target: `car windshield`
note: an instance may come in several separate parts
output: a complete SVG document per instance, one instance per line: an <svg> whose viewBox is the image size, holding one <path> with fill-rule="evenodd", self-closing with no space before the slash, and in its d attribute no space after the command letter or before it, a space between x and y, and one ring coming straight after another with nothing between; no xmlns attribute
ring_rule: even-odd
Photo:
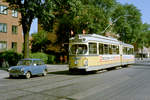
<svg viewBox="0 0 150 100"><path fill-rule="evenodd" d="M27 66L32 65L32 61L30 60L23 60L19 61L17 65L26 65Z"/></svg>
<svg viewBox="0 0 150 100"><path fill-rule="evenodd" d="M71 54L86 54L87 52L87 45L85 44L75 44L71 46L70 51Z"/></svg>

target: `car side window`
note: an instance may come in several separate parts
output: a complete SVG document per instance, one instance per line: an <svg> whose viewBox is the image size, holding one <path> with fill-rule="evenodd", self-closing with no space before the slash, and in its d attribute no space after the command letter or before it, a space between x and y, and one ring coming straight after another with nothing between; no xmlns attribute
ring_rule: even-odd
<svg viewBox="0 0 150 100"><path fill-rule="evenodd" d="M38 65L38 62L37 61L33 61L33 65L36 66Z"/></svg>
<svg viewBox="0 0 150 100"><path fill-rule="evenodd" d="M42 61L39 61L39 65L42 65Z"/></svg>
<svg viewBox="0 0 150 100"><path fill-rule="evenodd" d="M44 64L43 61L39 60L35 60L34 62L33 60L33 65L36 66L43 65Z"/></svg>

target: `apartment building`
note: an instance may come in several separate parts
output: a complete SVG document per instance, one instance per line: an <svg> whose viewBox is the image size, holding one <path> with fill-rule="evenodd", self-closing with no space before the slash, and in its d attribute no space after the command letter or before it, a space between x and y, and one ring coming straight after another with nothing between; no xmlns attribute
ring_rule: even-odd
<svg viewBox="0 0 150 100"><path fill-rule="evenodd" d="M21 18L21 14L14 10L10 10L6 9L9 5L8 3L4 2L1 0L0 1L0 52L7 50L13 49L15 51L19 53L21 53L22 52L23 40L22 27L19 22L20 18Z"/></svg>

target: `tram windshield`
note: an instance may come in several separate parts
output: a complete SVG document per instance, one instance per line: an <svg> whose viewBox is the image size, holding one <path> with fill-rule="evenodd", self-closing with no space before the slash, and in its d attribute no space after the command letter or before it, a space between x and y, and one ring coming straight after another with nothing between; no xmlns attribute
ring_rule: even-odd
<svg viewBox="0 0 150 100"><path fill-rule="evenodd" d="M73 44L70 49L70 54L86 54L87 52L87 45L85 44Z"/></svg>

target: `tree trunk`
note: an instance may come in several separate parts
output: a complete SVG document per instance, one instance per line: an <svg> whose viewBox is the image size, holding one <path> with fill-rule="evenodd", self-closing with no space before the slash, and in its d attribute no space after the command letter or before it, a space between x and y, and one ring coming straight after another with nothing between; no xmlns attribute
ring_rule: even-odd
<svg viewBox="0 0 150 100"><path fill-rule="evenodd" d="M24 58L29 58L29 32L28 31L24 33Z"/></svg>
<svg viewBox="0 0 150 100"><path fill-rule="evenodd" d="M27 20L25 16L22 14L22 25L24 37L24 46L23 57L25 58L29 58L29 33L31 25L32 20Z"/></svg>

